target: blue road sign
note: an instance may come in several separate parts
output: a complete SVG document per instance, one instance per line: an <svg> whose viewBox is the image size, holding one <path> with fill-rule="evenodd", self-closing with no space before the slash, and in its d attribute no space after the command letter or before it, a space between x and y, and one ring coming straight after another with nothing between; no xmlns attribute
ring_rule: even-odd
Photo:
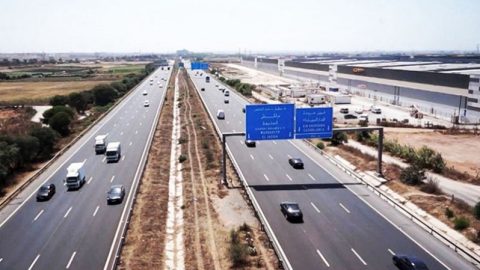
<svg viewBox="0 0 480 270"><path fill-rule="evenodd" d="M317 108L296 108L296 118L295 137L296 139L315 138L331 138L333 134L332 128L333 128L333 107L319 107Z"/></svg>
<svg viewBox="0 0 480 270"><path fill-rule="evenodd" d="M293 139L294 135L294 104L259 104L257 105L246 105L246 138L250 140L266 140L289 139Z"/></svg>
<svg viewBox="0 0 480 270"><path fill-rule="evenodd" d="M204 70L208 69L209 66L208 63L202 62L191 62L191 69L194 70L199 69Z"/></svg>

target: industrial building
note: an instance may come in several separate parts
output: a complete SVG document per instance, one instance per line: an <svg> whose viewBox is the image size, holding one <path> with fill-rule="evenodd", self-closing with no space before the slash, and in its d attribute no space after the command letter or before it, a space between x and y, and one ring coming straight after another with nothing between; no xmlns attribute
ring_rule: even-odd
<svg viewBox="0 0 480 270"><path fill-rule="evenodd" d="M305 80L310 80L321 83L326 87L338 87L343 92L366 97L394 105L409 107L413 106L422 112L457 123L466 124L473 124L480 123L480 57L459 60L446 57L438 58L408 59L383 59L379 58L365 59L343 59L319 58L315 59L301 58L292 58L242 57L241 64L274 74Z"/></svg>

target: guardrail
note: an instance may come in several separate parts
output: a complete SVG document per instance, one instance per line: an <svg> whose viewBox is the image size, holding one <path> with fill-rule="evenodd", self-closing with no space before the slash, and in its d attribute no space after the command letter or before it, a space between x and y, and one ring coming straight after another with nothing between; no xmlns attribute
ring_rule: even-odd
<svg viewBox="0 0 480 270"><path fill-rule="evenodd" d="M104 112L95 120L74 138L65 146L57 152L54 156L26 181L16 188L13 192L3 199L0 203L0 210L4 208L9 203L22 191L29 185L34 181L43 173L67 151L72 146L76 143L88 132L102 120L123 101L135 91L144 81L149 76L146 76L142 81L133 88L126 94L116 101L108 110Z"/></svg>
<svg viewBox="0 0 480 270"><path fill-rule="evenodd" d="M226 144L226 149L230 159L235 169L236 174L238 175L241 180L242 185L247 194L247 197L250 203L253 207L256 215L260 222L263 231L265 231L276 254L279 259L282 268L288 270L292 269L286 257L277 240L273 231L269 225L267 220L254 196L252 191L248 185L245 178L242 173L241 170L229 148ZM212 115L206 104L204 99L200 93L197 86L193 80L189 78L195 86L197 92L200 97L202 104L204 108L207 112L211 121L214 125L217 132L217 135L220 141L222 140L222 134L215 121L215 119Z"/></svg>
<svg viewBox="0 0 480 270"><path fill-rule="evenodd" d="M140 168L141 168L141 172L136 183L134 187L133 194L132 192L133 197L130 204L121 233L120 241L115 253L115 258L112 265L111 269L117 269L120 262L121 254L127 234L129 225L130 223L133 210L133 206L136 202L137 197L137 193L140 182L140 180L143 176L144 172L144 167L148 159L148 154L142 158ZM173 66L171 71L170 76L165 85L164 90L165 90L160 102L159 109L157 116L154 121L154 124L152 125L151 138L147 142L146 148L149 152L152 143L155 132L160 116L167 93L172 74L173 74L174 69ZM106 262L106 269L109 262Z"/></svg>
<svg viewBox="0 0 480 270"><path fill-rule="evenodd" d="M480 257L477 253L472 252L466 247L457 245L454 240L450 239L444 235L445 233L437 230L432 226L423 221L408 209L381 190L365 181L362 176L357 173L349 168L338 162L336 162L334 158L314 145L310 141L304 140L308 146L312 147L316 151L326 158L336 166L338 167L346 173L359 181L372 191L375 194L386 201L395 208L398 208L405 215L418 225L424 229L430 234L435 237L461 255L473 264L478 267L480 266Z"/></svg>

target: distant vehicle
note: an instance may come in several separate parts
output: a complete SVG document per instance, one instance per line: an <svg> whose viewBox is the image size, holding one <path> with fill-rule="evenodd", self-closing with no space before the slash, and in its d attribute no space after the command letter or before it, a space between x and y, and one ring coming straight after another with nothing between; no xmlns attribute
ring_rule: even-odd
<svg viewBox="0 0 480 270"><path fill-rule="evenodd" d="M205 77L205 82L208 83L210 82L210 77L208 76Z"/></svg>
<svg viewBox="0 0 480 270"><path fill-rule="evenodd" d="M349 109L347 108L341 108L340 111L340 113L347 114L349 113Z"/></svg>
<svg viewBox="0 0 480 270"><path fill-rule="evenodd" d="M359 118L355 115L351 114L346 114L345 116L344 114L344 119L356 119Z"/></svg>
<svg viewBox="0 0 480 270"><path fill-rule="evenodd" d="M75 189L79 189L85 182L86 176L84 170L84 166L83 168L84 163L83 162L81 163L71 163L67 169L67 174L65 179L64 180L65 185L66 185L68 190Z"/></svg>
<svg viewBox="0 0 480 270"><path fill-rule="evenodd" d="M224 93L225 96L229 96L230 93L229 90L226 90Z"/></svg>
<svg viewBox="0 0 480 270"><path fill-rule="evenodd" d="M146 100L144 102L144 107L149 107L149 102L150 101Z"/></svg>
<svg viewBox="0 0 480 270"><path fill-rule="evenodd" d="M229 103L229 99L224 99L224 103L227 104Z"/></svg>
<svg viewBox="0 0 480 270"><path fill-rule="evenodd" d="M242 109L243 114L244 112L245 114L246 109L244 106Z"/></svg>
<svg viewBox="0 0 480 270"><path fill-rule="evenodd" d="M247 139L246 141L245 139L245 145L248 147L256 147L256 142L252 140Z"/></svg>
<svg viewBox="0 0 480 270"><path fill-rule="evenodd" d="M170 67L168 67L167 70L170 70Z"/></svg>
<svg viewBox="0 0 480 270"><path fill-rule="evenodd" d="M396 265L398 269L403 270L428 270L428 268L424 262L419 259L415 257L404 255L394 255L392 258L394 265Z"/></svg>
<svg viewBox="0 0 480 270"><path fill-rule="evenodd" d="M106 151L106 158L107 162L112 162L110 161L118 162L121 156L121 146L120 142L110 142L112 143L108 143Z"/></svg>
<svg viewBox="0 0 480 270"><path fill-rule="evenodd" d="M106 133L105 135L99 135L95 137L95 142L94 146L96 154L101 154L105 153L106 149L107 141L106 139L107 137Z"/></svg>
<svg viewBox="0 0 480 270"><path fill-rule="evenodd" d="M142 94L142 95L146 96L148 93L145 89Z"/></svg>
<svg viewBox="0 0 480 270"><path fill-rule="evenodd" d="M214 86L218 88L219 86L219 84L217 84Z"/></svg>
<svg viewBox="0 0 480 270"><path fill-rule="evenodd" d="M217 117L217 119L221 119L221 120L225 119L225 113L224 111L220 109L221 110L218 110L216 115Z"/></svg>
<svg viewBox="0 0 480 270"><path fill-rule="evenodd" d="M125 195L125 187L124 189L123 185L113 185L107 193L107 204L122 203Z"/></svg>
<svg viewBox="0 0 480 270"><path fill-rule="evenodd" d="M159 88L163 88L163 85L161 84L160 83Z"/></svg>
<svg viewBox="0 0 480 270"><path fill-rule="evenodd" d="M205 88L201 88L201 91L205 91Z"/></svg>
<svg viewBox="0 0 480 270"><path fill-rule="evenodd" d="M356 110L355 108L355 113L358 114L362 114L363 113L363 109L361 108L357 108Z"/></svg>
<svg viewBox="0 0 480 270"><path fill-rule="evenodd" d="M299 158L289 158L289 163L293 168L298 169L302 169L304 168L304 164L302 160Z"/></svg>
<svg viewBox="0 0 480 270"><path fill-rule="evenodd" d="M40 187L37 193L36 198L37 201L44 201L48 200L55 194L56 190L56 188L54 184L47 184Z"/></svg>
<svg viewBox="0 0 480 270"><path fill-rule="evenodd" d="M325 95L313 94L306 96L306 100L309 105L322 104L326 103L326 99Z"/></svg>
<svg viewBox="0 0 480 270"><path fill-rule="evenodd" d="M368 116L366 115L361 115L357 118L361 121L365 121L368 122Z"/></svg>
<svg viewBox="0 0 480 270"><path fill-rule="evenodd" d="M283 202L280 204L281 210L281 211L286 218L288 220L292 222L295 221L303 222L303 214L297 202Z"/></svg>
<svg viewBox="0 0 480 270"><path fill-rule="evenodd" d="M372 106L371 108L371 112L375 114L381 114L382 112L380 108L378 107Z"/></svg>

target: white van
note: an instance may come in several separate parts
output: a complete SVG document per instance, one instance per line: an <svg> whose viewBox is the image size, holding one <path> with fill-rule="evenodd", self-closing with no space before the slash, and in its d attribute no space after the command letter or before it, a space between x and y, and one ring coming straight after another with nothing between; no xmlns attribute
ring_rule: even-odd
<svg viewBox="0 0 480 270"><path fill-rule="evenodd" d="M224 118L225 120L225 115L224 111L220 109L220 110L217 111L217 119L223 120Z"/></svg>
<svg viewBox="0 0 480 270"><path fill-rule="evenodd" d="M121 156L121 146L120 142L111 142L107 144L106 157L107 162L114 161L114 162L118 162Z"/></svg>

